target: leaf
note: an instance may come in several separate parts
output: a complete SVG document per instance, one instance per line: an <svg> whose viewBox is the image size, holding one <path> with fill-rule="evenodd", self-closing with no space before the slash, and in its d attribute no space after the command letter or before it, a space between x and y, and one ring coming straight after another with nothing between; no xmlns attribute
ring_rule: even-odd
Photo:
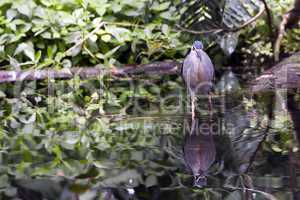
<svg viewBox="0 0 300 200"><path fill-rule="evenodd" d="M98 6L96 7L96 11L99 16L103 16L105 13L108 6L108 5L104 6Z"/></svg>
<svg viewBox="0 0 300 200"><path fill-rule="evenodd" d="M56 156L59 160L62 160L62 152L59 146L57 145L55 145L52 149L52 151Z"/></svg>
<svg viewBox="0 0 300 200"><path fill-rule="evenodd" d="M83 17L84 13L84 9L82 8L78 8L80 9L75 9L72 14L76 19L81 19Z"/></svg>
<svg viewBox="0 0 300 200"><path fill-rule="evenodd" d="M57 13L60 19L59 22L60 26L64 27L69 25L76 24L76 18L75 20L74 16L67 12L61 11Z"/></svg>
<svg viewBox="0 0 300 200"><path fill-rule="evenodd" d="M9 9L8 11L7 9L6 16L7 20L10 21L16 17L18 13L17 12L15 9Z"/></svg>
<svg viewBox="0 0 300 200"><path fill-rule="evenodd" d="M73 46L71 50L67 52L67 56L72 56L73 57L77 55L81 52L82 48L83 45L81 43L80 45L76 45L73 49Z"/></svg>
<svg viewBox="0 0 300 200"><path fill-rule="evenodd" d="M3 57L4 59L5 53L5 46L4 45L0 45L0 58Z"/></svg>
<svg viewBox="0 0 300 200"><path fill-rule="evenodd" d="M78 31L74 31L76 32L72 32L67 35L68 36L64 38L64 39L67 44L74 43L75 43L75 44L83 39L83 37L82 32Z"/></svg>
<svg viewBox="0 0 300 200"><path fill-rule="evenodd" d="M55 57L54 59L56 62L60 62L61 60L62 59L63 59L65 55L61 52L58 52Z"/></svg>
<svg viewBox="0 0 300 200"><path fill-rule="evenodd" d="M151 175L147 177L145 181L145 183L146 187L150 187L158 184L158 181L156 176L152 175Z"/></svg>
<svg viewBox="0 0 300 200"><path fill-rule="evenodd" d="M165 10L169 8L171 2L166 2L162 3L154 2L151 8L152 10L157 11L161 11Z"/></svg>
<svg viewBox="0 0 300 200"><path fill-rule="evenodd" d="M172 20L172 13L169 11L165 11L167 12L162 12L160 15L161 17L165 19Z"/></svg>
<svg viewBox="0 0 300 200"><path fill-rule="evenodd" d="M92 42L96 42L98 38L97 35L94 34L89 37L89 38Z"/></svg>
<svg viewBox="0 0 300 200"><path fill-rule="evenodd" d="M6 94L2 91L0 89L0 98L5 98L6 96Z"/></svg>
<svg viewBox="0 0 300 200"><path fill-rule="evenodd" d="M122 7L119 3L114 3L116 2L113 3L111 8L114 13L117 13L121 11Z"/></svg>
<svg viewBox="0 0 300 200"><path fill-rule="evenodd" d="M9 59L10 65L14 70L19 71L21 70L20 65L20 64L16 59L9 56Z"/></svg>
<svg viewBox="0 0 300 200"><path fill-rule="evenodd" d="M76 131L67 131L63 133L64 138L64 142L68 144L73 145L77 143L80 139L80 133Z"/></svg>
<svg viewBox="0 0 300 200"><path fill-rule="evenodd" d="M163 24L162 26L162 30L163 34L168 35L169 31L169 28L167 24Z"/></svg>
<svg viewBox="0 0 300 200"><path fill-rule="evenodd" d="M107 42L111 41L111 36L112 35L106 34L101 36L101 40L104 40L102 41Z"/></svg>
<svg viewBox="0 0 300 200"><path fill-rule="evenodd" d="M8 184L9 180L9 179L7 175L5 174L3 175L1 175L0 178L0 188L3 188L9 186L9 182Z"/></svg>
<svg viewBox="0 0 300 200"><path fill-rule="evenodd" d="M33 113L27 120L25 117L21 117L20 115L19 119L20 121L25 124L29 124L35 122L36 120L36 113Z"/></svg>
<svg viewBox="0 0 300 200"><path fill-rule="evenodd" d="M104 58L108 58L112 56L121 46L118 46L109 51L104 55Z"/></svg>
<svg viewBox="0 0 300 200"><path fill-rule="evenodd" d="M50 45L52 46L48 46L47 49L47 54L48 58L53 58L54 55L57 51L57 45Z"/></svg>
<svg viewBox="0 0 300 200"><path fill-rule="evenodd" d="M25 3L23 4L22 4L18 6L17 5L17 10L22 14L30 18L31 18L32 14L32 8L30 8L30 5Z"/></svg>
<svg viewBox="0 0 300 200"><path fill-rule="evenodd" d="M35 57L35 61L36 63L40 60L42 53L42 52L40 49L37 53L36 51Z"/></svg>
<svg viewBox="0 0 300 200"><path fill-rule="evenodd" d="M108 169L111 167L106 165L104 165L106 164L99 161L95 161L94 163L93 161L94 166L100 169Z"/></svg>
<svg viewBox="0 0 300 200"><path fill-rule="evenodd" d="M136 17L140 15L140 12L139 12L135 10L127 10L129 11L125 11L124 14L131 17Z"/></svg>
<svg viewBox="0 0 300 200"><path fill-rule="evenodd" d="M134 160L138 161L142 161L144 157L143 154L143 152L141 151L135 151L131 152L131 159Z"/></svg>
<svg viewBox="0 0 300 200"><path fill-rule="evenodd" d="M4 34L0 35L0 44L2 45L6 43L7 42L12 40L12 37L15 37L11 34Z"/></svg>
<svg viewBox="0 0 300 200"><path fill-rule="evenodd" d="M79 125L84 125L86 122L86 118L82 117L78 117L76 118L75 119L76 123L81 124Z"/></svg>
<svg viewBox="0 0 300 200"><path fill-rule="evenodd" d="M72 66L72 62L68 59L64 59L61 64L63 64L61 65L65 68L71 68Z"/></svg>
<svg viewBox="0 0 300 200"><path fill-rule="evenodd" d="M106 26L105 30L113 36L120 42L130 41L131 40L131 36L130 32L131 33L128 29L120 27L112 26Z"/></svg>
<svg viewBox="0 0 300 200"><path fill-rule="evenodd" d="M90 52L95 53L99 51L98 45L97 45L96 41L94 42L90 39L92 38L88 38L86 42L86 44L85 48L86 46L85 51L86 49L87 48Z"/></svg>
<svg viewBox="0 0 300 200"><path fill-rule="evenodd" d="M16 55L22 52L29 58L33 61L35 60L35 52L32 42L27 42L29 43L23 43L19 44L16 50L15 51L14 55Z"/></svg>
<svg viewBox="0 0 300 200"><path fill-rule="evenodd" d="M272 150L276 152L282 152L282 150L279 146L274 144L273 146L272 144Z"/></svg>
<svg viewBox="0 0 300 200"><path fill-rule="evenodd" d="M94 9L99 16L103 16L106 13L107 9L110 5L111 4L107 3L107 0L89 0L90 6L90 7Z"/></svg>

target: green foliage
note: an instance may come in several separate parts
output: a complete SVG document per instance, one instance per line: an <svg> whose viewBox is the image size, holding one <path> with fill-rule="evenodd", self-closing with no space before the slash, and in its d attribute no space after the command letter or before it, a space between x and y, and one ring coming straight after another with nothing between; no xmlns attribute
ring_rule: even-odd
<svg viewBox="0 0 300 200"><path fill-rule="evenodd" d="M18 185L66 192L66 188L58 188L57 177L62 176L69 181L73 181L67 191L94 197L96 191L83 192L88 188L130 188L142 185L148 188L159 185L177 195L210 198L223 196L212 188L201 190L187 187L180 181L187 182L192 178L183 165L181 154L183 139L181 124L187 98L180 78L171 76L157 76L135 79L128 77L120 80L110 76L100 77L89 80L80 80L79 76L71 80L53 80L37 81L0 85L0 198L16 197L16 190L13 180L19 179ZM123 64L135 64L167 59L182 60L192 40L201 37L218 70L225 64L231 65L230 56L224 55L213 39L200 36L192 36L174 28L186 8L180 1L152 0L15 0L0 0L0 69L8 70L53 68L57 69L78 66L93 66L99 64L103 67L121 66ZM236 65L256 65L255 71L268 61L272 56L272 51L267 24L262 17L255 25L237 32L238 41L235 56L239 56ZM286 134L291 132L291 128L285 117L275 122L283 126L275 127L274 131L279 137L278 141L268 136L263 151L269 153L278 153L285 155L294 142L291 136ZM298 51L299 29L289 32L283 43L284 50L292 52ZM275 4L268 0L274 15L275 22L279 24L279 18L286 10L291 1L278 0ZM224 175L228 180L243 177L234 170L223 169ZM245 127L238 119L245 119L233 110L237 117L229 116L239 130ZM257 142L256 131L246 129L245 135ZM253 100L244 105L249 111L254 109ZM241 193L235 192L228 195L228 199L240 197ZM247 158L241 151L237 151L236 158ZM238 148L245 150L244 143L239 143ZM211 17L204 11L209 10L202 6L206 18ZM262 119L252 119L254 124ZM198 107L206 107L203 102ZM239 187L243 182L237 180Z"/></svg>
<svg viewBox="0 0 300 200"><path fill-rule="evenodd" d="M99 1L92 0L78 1L39 1L29 0L27 1L2 1L0 5L0 11L1 15L0 22L0 63L14 66L18 65L24 68L36 67L40 68L49 67L70 67L76 65L89 65L99 63L109 66L120 63L128 63L147 62L164 58L173 58L176 53L183 54L187 46L180 39L180 33L174 31L168 26L175 23L178 16L175 11L175 7L169 2L161 3L149 1L137 1L133 0L123 1L116 0L112 1L103 0ZM102 27L89 37L84 38L91 32L98 27L101 22L105 23ZM71 47L83 40L86 39L83 43L79 45L67 54L66 51ZM130 54L128 57L123 56Z"/></svg>

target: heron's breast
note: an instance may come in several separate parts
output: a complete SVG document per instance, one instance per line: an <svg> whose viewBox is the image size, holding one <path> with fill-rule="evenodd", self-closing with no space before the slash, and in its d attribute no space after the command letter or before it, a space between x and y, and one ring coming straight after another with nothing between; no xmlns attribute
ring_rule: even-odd
<svg viewBox="0 0 300 200"><path fill-rule="evenodd" d="M202 85L207 84L211 81L209 75L203 64L199 58L199 57L191 55L188 59L189 60L187 64L186 69L184 69L183 75L185 80L187 84L192 90L202 87Z"/></svg>

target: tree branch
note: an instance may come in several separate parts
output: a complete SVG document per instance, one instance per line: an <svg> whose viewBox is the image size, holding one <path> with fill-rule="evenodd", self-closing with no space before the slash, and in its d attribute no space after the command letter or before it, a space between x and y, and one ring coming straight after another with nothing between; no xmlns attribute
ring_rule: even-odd
<svg viewBox="0 0 300 200"><path fill-rule="evenodd" d="M179 30L180 31L187 32L193 34L200 34L213 33L217 33L225 31L230 32L234 32L239 31L239 30L244 28L255 21L262 15L265 10L265 7L262 7L258 13L252 18L240 26L235 28L230 29L226 28L213 29L200 31L188 29L185 28L180 26L181 25L175 25Z"/></svg>
<svg viewBox="0 0 300 200"><path fill-rule="evenodd" d="M274 53L274 57L275 61L277 61L279 60L280 48L281 42L285 33L285 30L288 29L292 28L299 22L300 18L300 0L295 0L294 7L293 9L284 14L283 18L278 28L278 35L275 44Z"/></svg>
<svg viewBox="0 0 300 200"><path fill-rule="evenodd" d="M270 10L266 1L267 0L261 0L263 3L266 11L267 17L267 21L269 28L269 33L270 41L272 45L273 50L274 48L274 35L275 37L273 30L273 22L271 10Z"/></svg>

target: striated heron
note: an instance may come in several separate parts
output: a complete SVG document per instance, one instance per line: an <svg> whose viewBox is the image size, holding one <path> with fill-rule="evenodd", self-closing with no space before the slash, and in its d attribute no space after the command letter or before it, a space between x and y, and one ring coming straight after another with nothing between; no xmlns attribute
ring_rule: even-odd
<svg viewBox="0 0 300 200"><path fill-rule="evenodd" d="M181 73L183 79L189 91L191 97L192 111L192 120L195 116L195 95L199 93L205 94L209 94L209 109L210 111L212 106L210 93L212 86L212 81L214 77L214 67L209 57L203 50L203 44L199 41L195 41L192 45L191 50L184 60Z"/></svg>

